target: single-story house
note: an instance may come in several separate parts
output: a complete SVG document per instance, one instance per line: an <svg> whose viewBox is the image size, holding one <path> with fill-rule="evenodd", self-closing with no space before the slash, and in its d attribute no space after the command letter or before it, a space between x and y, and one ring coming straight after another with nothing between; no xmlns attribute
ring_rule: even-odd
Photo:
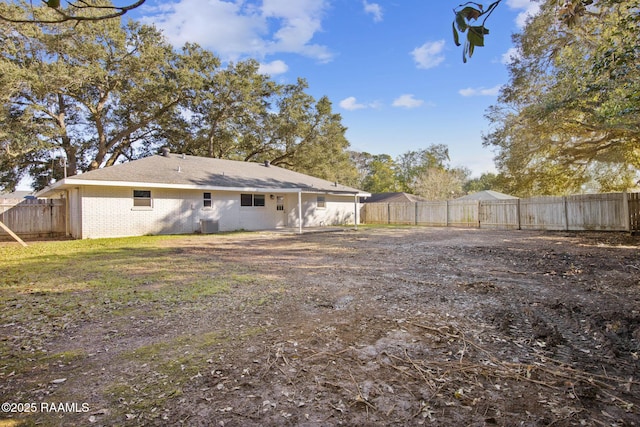
<svg viewBox="0 0 640 427"><path fill-rule="evenodd" d="M80 174L63 179L38 192L37 197L62 198L66 200L68 236L79 239L157 234L185 234L197 232L209 233L221 231L272 229L294 227L301 233L303 228L333 225L358 224L359 198L371 195L357 189L264 163L246 162L200 157L171 153L165 149L161 154Z"/></svg>

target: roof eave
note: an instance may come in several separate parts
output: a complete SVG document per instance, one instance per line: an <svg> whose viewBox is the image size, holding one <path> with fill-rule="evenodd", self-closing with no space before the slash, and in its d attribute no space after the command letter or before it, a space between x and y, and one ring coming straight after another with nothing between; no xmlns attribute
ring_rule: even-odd
<svg viewBox="0 0 640 427"><path fill-rule="evenodd" d="M274 187L238 187L216 186L197 184L174 184L151 182L113 181L93 180L66 178L39 191L36 195L38 197L48 197L66 189L83 186L124 187L182 189L217 191L244 192L267 192L290 193L311 193L345 195L352 195L362 197L370 197L370 193L368 193L353 189L338 190L328 189L320 189L309 187L290 188Z"/></svg>

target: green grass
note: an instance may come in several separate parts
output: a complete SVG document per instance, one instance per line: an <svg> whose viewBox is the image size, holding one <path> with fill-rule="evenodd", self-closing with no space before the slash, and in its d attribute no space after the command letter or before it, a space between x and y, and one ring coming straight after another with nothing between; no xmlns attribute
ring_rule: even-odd
<svg viewBox="0 0 640 427"><path fill-rule="evenodd" d="M246 272L243 266L220 262L207 251L197 246L172 245L172 240L185 238L180 236L145 236L129 238L44 242L36 242L25 248L14 245L0 246L0 304L0 322L8 336L0 342L0 373L26 373L36 363L58 363L57 357L68 358L72 355L47 355L46 343L70 328L78 327L89 322L103 322L107 320L112 324L127 327L131 316L161 317L174 310L197 308L199 304L210 303L210 299L229 292L232 287L260 283L261 277Z"/></svg>
<svg viewBox="0 0 640 427"><path fill-rule="evenodd" d="M133 413L147 420L162 416L161 410L170 399L179 399L185 389L211 370L211 360L216 360L221 346L266 333L260 325L239 330L225 330L223 326L215 325L192 332L182 331L180 322L216 305L217 298L227 298L229 293L238 290L242 296L238 309L276 304L284 294L284 285L272 277L251 271L242 261L230 262L217 256L211 245L212 236L188 236L186 245L183 236L144 236L128 238L40 242L33 242L26 248L16 245L0 245L0 322L6 335L0 339L0 378L12 378L15 384L46 383L54 373L64 370L64 377L74 378L96 369L95 362L104 345L117 350L118 344L126 348L110 354L112 366L126 367L126 375L114 370L110 380L100 385L100 394L112 402L111 411L122 419ZM168 334L159 333L147 338L135 322L150 328L168 325L172 328ZM60 384L55 392L71 401L79 400L72 389ZM82 341L74 341L75 335L99 343L100 348L82 347ZM139 343L127 340L137 333L141 334ZM216 239L224 240L228 236L216 235Z"/></svg>

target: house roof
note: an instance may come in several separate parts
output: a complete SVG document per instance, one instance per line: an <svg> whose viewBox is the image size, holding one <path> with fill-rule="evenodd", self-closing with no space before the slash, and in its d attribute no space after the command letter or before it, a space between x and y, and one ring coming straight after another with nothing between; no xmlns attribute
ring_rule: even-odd
<svg viewBox="0 0 640 427"><path fill-rule="evenodd" d="M33 196L33 191L24 191L18 190L20 191L16 191L9 193L0 193L0 199L23 199L28 197L29 196Z"/></svg>
<svg viewBox="0 0 640 427"><path fill-rule="evenodd" d="M167 188L202 189L228 191L251 191L312 192L363 195L369 195L357 189L264 163L246 162L167 153L162 155L156 155L125 163L103 168L66 178L39 192L38 196L49 196L60 190L81 185L116 186L143 186L151 188Z"/></svg>
<svg viewBox="0 0 640 427"><path fill-rule="evenodd" d="M500 200L517 199L517 197L494 191L490 190L482 191L466 195L455 200Z"/></svg>
<svg viewBox="0 0 640 427"><path fill-rule="evenodd" d="M383 193L375 193L365 200L366 203L402 203L422 201L426 199L412 194L401 192L385 192Z"/></svg>

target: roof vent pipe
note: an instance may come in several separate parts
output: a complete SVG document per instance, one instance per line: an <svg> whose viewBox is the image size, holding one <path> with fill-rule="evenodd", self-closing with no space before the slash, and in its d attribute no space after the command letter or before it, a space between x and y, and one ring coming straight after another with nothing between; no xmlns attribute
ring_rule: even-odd
<svg viewBox="0 0 640 427"><path fill-rule="evenodd" d="M164 147L161 150L162 156L167 157L169 157L170 150L168 149L170 148Z"/></svg>
<svg viewBox="0 0 640 427"><path fill-rule="evenodd" d="M265 160L264 162L264 166L266 167L270 167L270 162L269 160Z"/></svg>

